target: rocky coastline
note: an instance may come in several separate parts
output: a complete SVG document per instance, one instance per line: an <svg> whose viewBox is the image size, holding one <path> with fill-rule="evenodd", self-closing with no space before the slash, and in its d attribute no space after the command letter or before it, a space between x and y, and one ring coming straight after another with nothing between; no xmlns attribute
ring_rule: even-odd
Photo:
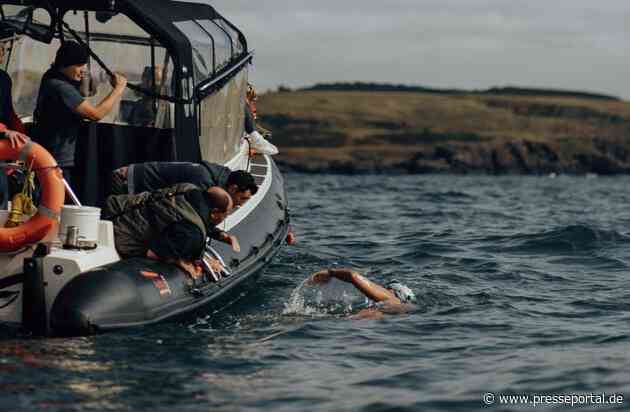
<svg viewBox="0 0 630 412"><path fill-rule="evenodd" d="M614 99L594 99L570 96L539 96L458 94L446 95L431 93L309 90L264 94L259 101L260 124L273 132L273 141L282 151L275 158L280 167L287 171L354 174L381 173L533 174L592 174L605 175L630 173L630 103Z"/></svg>

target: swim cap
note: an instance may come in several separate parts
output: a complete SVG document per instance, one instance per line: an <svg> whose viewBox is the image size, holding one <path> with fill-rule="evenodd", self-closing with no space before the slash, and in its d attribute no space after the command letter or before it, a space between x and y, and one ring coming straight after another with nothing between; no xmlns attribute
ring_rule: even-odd
<svg viewBox="0 0 630 412"><path fill-rule="evenodd" d="M408 303L416 301L416 296L412 290L408 287L396 280L391 280L386 286L386 288L392 290L397 298L403 303Z"/></svg>

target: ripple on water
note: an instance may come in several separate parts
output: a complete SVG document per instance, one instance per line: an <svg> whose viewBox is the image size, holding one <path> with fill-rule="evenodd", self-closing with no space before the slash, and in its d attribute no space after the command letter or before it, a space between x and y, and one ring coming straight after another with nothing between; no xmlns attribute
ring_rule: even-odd
<svg viewBox="0 0 630 412"><path fill-rule="evenodd" d="M584 179L579 177L413 176L325 176L290 174L287 179L293 226L300 243L279 253L254 289L225 308L211 308L197 319L79 339L33 339L0 324L0 409L63 411L70 410L206 410L411 411L470 411L487 409L481 401L482 393L529 393L622 392L630 386L630 359L626 356L630 335L630 280L628 276L630 201L627 178ZM412 288L419 298L416 307L406 314L370 320L352 320L347 316L365 307L365 300L349 285L307 290L303 281L314 271L331 266L352 266L379 283L395 277Z"/></svg>
<svg viewBox="0 0 630 412"><path fill-rule="evenodd" d="M518 253L529 252L539 252L551 255L566 252L582 252L592 250L596 250L607 244L627 243L629 238L615 231L601 230L587 226L581 225L571 225L564 227L540 233L528 234L520 234L507 239L507 245L501 249L506 252Z"/></svg>

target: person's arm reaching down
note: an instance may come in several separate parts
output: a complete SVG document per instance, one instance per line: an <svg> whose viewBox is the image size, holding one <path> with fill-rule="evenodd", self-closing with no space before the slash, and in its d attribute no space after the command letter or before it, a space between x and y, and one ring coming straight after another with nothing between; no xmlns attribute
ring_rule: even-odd
<svg viewBox="0 0 630 412"><path fill-rule="evenodd" d="M236 236L232 235L215 227L210 230L209 237L211 238L230 245L235 252L240 252L240 245Z"/></svg>

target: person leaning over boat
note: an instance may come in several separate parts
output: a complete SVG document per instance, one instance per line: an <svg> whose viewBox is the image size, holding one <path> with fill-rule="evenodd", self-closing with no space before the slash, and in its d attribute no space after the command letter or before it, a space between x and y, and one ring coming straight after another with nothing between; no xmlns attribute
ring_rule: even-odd
<svg viewBox="0 0 630 412"><path fill-rule="evenodd" d="M55 60L52 66L42 77L36 108L34 113L35 123L34 139L48 150L57 161L63 172L64 178L71 183L74 164L76 141L79 136L80 127L83 120L100 121L112 111L116 103L121 99L127 83L126 78L120 74L116 74L109 80L114 90L98 104L94 106L80 93L81 80L86 72L89 53L85 47L75 42L65 41L57 51Z"/></svg>
<svg viewBox="0 0 630 412"><path fill-rule="evenodd" d="M0 137L8 139L13 147L27 142L28 138L25 134L25 129L20 119L14 110L12 98L12 82L10 77L6 71L0 69L0 123L7 127L4 131L0 133ZM7 171L3 168L0 172L0 208L6 208L9 195L7 176ZM5 49L11 45L11 41L15 38L12 31L2 31L0 34L0 64L4 64Z"/></svg>
<svg viewBox="0 0 630 412"><path fill-rule="evenodd" d="M234 171L224 166L204 161L200 163L178 162L151 162L134 164L114 170L112 177L112 194L131 194L157 190L163 188L172 186L179 183L191 183L205 189L214 186L223 187L230 195L235 207L239 207L257 193L258 189L253 176L249 172L243 171Z"/></svg>
<svg viewBox="0 0 630 412"><path fill-rule="evenodd" d="M385 313L404 313L413 310L416 297L412 290L395 279L382 286L369 280L354 270L343 268L333 268L319 271L310 276L306 283L313 284L326 284L333 278L352 284L358 290L365 295L369 302L368 308L362 310L352 318L375 318L380 317Z"/></svg>
<svg viewBox="0 0 630 412"><path fill-rule="evenodd" d="M222 188L214 187L204 190L192 184L186 183L153 192L146 192L135 195L125 195L111 196L107 199L103 213L104 218L113 222L116 248L122 258L141 257L155 258L179 265L193 276L201 270L197 263L203 256L207 237L227 243L237 248L238 243L236 238L218 229L216 225L223 221L233 206L230 196Z"/></svg>

